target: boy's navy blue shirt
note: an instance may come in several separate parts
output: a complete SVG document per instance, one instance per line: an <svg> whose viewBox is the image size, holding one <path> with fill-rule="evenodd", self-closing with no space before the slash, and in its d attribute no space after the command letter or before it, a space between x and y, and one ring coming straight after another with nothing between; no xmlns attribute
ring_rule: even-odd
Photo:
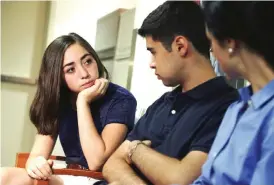
<svg viewBox="0 0 274 185"><path fill-rule="evenodd" d="M214 140L220 124L226 111L230 104L239 98L238 92L227 84L224 77L217 77L200 85L189 91L182 93L182 87L178 87L171 92L166 93L152 104L148 109L144 116L138 121L136 125L127 138L127 140L151 140L152 144L152 148L161 153L170 157L176 158L180 160L186 156L190 151L202 151L208 153Z"/></svg>

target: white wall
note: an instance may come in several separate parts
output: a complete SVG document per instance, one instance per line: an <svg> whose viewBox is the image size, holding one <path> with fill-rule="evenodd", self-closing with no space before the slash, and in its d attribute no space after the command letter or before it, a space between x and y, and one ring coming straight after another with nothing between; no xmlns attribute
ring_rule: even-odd
<svg viewBox="0 0 274 185"><path fill-rule="evenodd" d="M130 10L123 12L120 17L118 34L117 39L117 41L115 51L115 55L113 63L112 78L111 77L112 82L116 83L125 88L130 89L131 77L132 76L131 69L133 65L133 60L135 49L135 44L134 40L135 33L133 32L134 28L135 10L136 9L130 9Z"/></svg>
<svg viewBox="0 0 274 185"><path fill-rule="evenodd" d="M149 69L149 64L151 60L151 54L147 51L146 46L145 39L139 36L137 36L135 53L133 73L131 85L131 91L135 96L137 100L138 104L138 111L145 109L150 105L165 92L172 89L164 86L161 81L160 82L154 74L154 70ZM135 17L134 28L140 28L143 21L147 15L166 0L138 0L136 7L136 13Z"/></svg>
<svg viewBox="0 0 274 185"><path fill-rule="evenodd" d="M31 149L36 131L35 127L31 123L28 116L28 111L35 92L36 90L35 86L29 86L7 83L1 83L1 137L1 166L14 166L17 152L29 152Z"/></svg>
<svg viewBox="0 0 274 185"><path fill-rule="evenodd" d="M47 6L48 2L20 2L9 1L5 2L1 2L1 31L2 35L1 46L1 62L2 66L1 71L2 74L33 79L37 77L41 61L41 58L44 47L43 41L45 40L45 31ZM15 156L16 152L28 152L31 148L36 130L29 119L28 113L30 105L36 90L36 86L23 85L7 83L1 83L1 162L1 166L13 166L15 163Z"/></svg>
<svg viewBox="0 0 274 185"><path fill-rule="evenodd" d="M67 1L52 1L51 3L49 24L48 31L48 37L47 42L48 44L55 38L63 34L67 34L70 32L76 32L82 36L94 47L95 41L96 29L97 21L98 19L119 8L123 8L130 9L136 7L136 0L76 0L69 0Z"/></svg>

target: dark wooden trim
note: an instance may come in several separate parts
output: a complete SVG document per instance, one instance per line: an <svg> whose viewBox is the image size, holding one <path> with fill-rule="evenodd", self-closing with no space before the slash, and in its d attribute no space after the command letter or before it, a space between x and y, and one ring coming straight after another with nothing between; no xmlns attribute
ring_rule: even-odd
<svg viewBox="0 0 274 185"><path fill-rule="evenodd" d="M104 179L102 173L103 172L87 170L71 169L53 169L53 174L58 175L66 175L83 176L88 177L96 179L102 180ZM23 168L25 168L25 165L29 156L29 153L17 153L16 158L16 167ZM49 183L49 181L41 180L35 180L35 184L38 185L48 185ZM54 160L58 160L65 161L66 158L62 156L50 156L50 159Z"/></svg>

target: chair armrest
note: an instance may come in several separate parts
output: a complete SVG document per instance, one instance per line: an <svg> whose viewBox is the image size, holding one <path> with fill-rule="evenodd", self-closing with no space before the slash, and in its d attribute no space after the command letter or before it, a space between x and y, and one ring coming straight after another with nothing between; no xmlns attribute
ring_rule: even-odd
<svg viewBox="0 0 274 185"><path fill-rule="evenodd" d="M66 175L83 176L88 177L100 180L102 180L104 179L102 173L102 172L93 171L87 170L69 169L63 168L65 169L54 169L53 167L53 174L58 175ZM29 153L17 153L16 160L16 167L23 168L25 168L25 165L29 156ZM49 183L49 181L41 180L35 180L35 185L48 185ZM66 158L62 156L50 156L50 159L55 160L65 161Z"/></svg>
<svg viewBox="0 0 274 185"><path fill-rule="evenodd" d="M49 185L49 181L47 180L35 180L34 183L34 185Z"/></svg>

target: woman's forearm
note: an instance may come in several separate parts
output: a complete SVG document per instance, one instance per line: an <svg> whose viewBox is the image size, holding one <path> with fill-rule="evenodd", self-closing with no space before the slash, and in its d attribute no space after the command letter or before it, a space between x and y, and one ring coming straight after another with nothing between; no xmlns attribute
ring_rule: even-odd
<svg viewBox="0 0 274 185"><path fill-rule="evenodd" d="M100 169L103 164L104 164L106 160L105 153L106 149L105 144L103 140L99 134L95 126L91 111L88 103L83 101L78 101L77 104L77 111L78 121L79 133L80 141L83 152L88 164L90 170L96 170Z"/></svg>

